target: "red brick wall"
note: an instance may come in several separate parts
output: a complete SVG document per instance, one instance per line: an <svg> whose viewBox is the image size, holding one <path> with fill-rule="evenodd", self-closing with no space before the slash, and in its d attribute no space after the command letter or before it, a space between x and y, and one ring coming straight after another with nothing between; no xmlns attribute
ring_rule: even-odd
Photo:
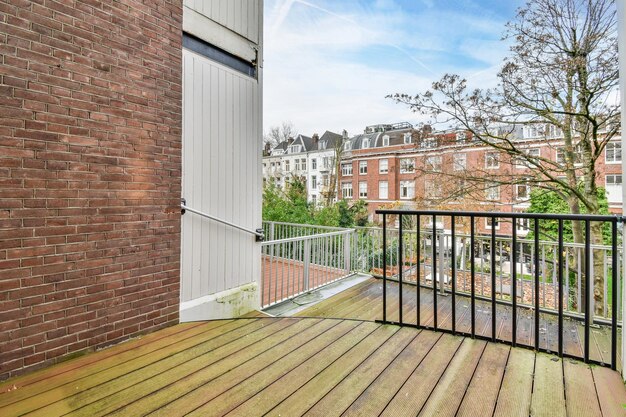
<svg viewBox="0 0 626 417"><path fill-rule="evenodd" d="M181 56L182 0L129 0L109 1L87 0L0 0L0 380L55 361L71 353L108 344L177 322L179 297L181 134Z"/></svg>

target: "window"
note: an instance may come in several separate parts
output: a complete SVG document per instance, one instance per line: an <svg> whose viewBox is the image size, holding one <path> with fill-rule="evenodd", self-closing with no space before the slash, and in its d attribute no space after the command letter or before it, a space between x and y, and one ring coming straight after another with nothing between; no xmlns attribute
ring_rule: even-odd
<svg viewBox="0 0 626 417"><path fill-rule="evenodd" d="M327 142L325 141L321 141L320 143L319 141L318 149L321 150L325 150L327 147Z"/></svg>
<svg viewBox="0 0 626 417"><path fill-rule="evenodd" d="M386 181L380 181L379 184L379 199L388 199L388 182Z"/></svg>
<svg viewBox="0 0 626 417"><path fill-rule="evenodd" d="M300 161L299 159L295 159L295 170L298 171L300 170Z"/></svg>
<svg viewBox="0 0 626 417"><path fill-rule="evenodd" d="M485 225L487 229L492 229L492 226L497 230L500 228L499 219L496 218L492 220L492 218L486 218L485 221ZM492 225L492 222L496 224L494 225Z"/></svg>
<svg viewBox="0 0 626 417"><path fill-rule="evenodd" d="M384 135L382 138L382 146L389 146L389 137L388 135Z"/></svg>
<svg viewBox="0 0 626 417"><path fill-rule="evenodd" d="M516 168L532 168L533 166L534 165L530 164L528 160L522 157L516 157L515 160L515 164ZM528 156L529 159L535 159L540 157L540 148L533 148L525 150L525 152Z"/></svg>
<svg viewBox="0 0 626 417"><path fill-rule="evenodd" d="M414 181L400 181L400 198L403 199L413 199L415 194L415 188Z"/></svg>
<svg viewBox="0 0 626 417"><path fill-rule="evenodd" d="M606 180L606 189L607 199L609 203L622 203L622 175L620 174L618 175L606 175L605 182Z"/></svg>
<svg viewBox="0 0 626 417"><path fill-rule="evenodd" d="M485 155L485 167L488 169L495 169L499 168L499 154L496 152L487 152Z"/></svg>
<svg viewBox="0 0 626 417"><path fill-rule="evenodd" d="M362 144L361 148L363 149L365 149L369 148L370 141L369 138L365 138L362 140Z"/></svg>
<svg viewBox="0 0 626 417"><path fill-rule="evenodd" d="M329 179L328 175L324 175L323 177L322 175L322 184L324 187L328 187L329 185Z"/></svg>
<svg viewBox="0 0 626 417"><path fill-rule="evenodd" d="M410 173L415 171L415 159L413 158L403 158L401 159L400 160L400 173Z"/></svg>
<svg viewBox="0 0 626 417"><path fill-rule="evenodd" d="M466 169L467 161L467 156L464 152L460 154L454 154L453 157L453 169L456 171L461 171Z"/></svg>
<svg viewBox="0 0 626 417"><path fill-rule="evenodd" d="M427 180L424 184L425 190L425 197L428 199L435 199L440 197L441 196L439 183L435 181L431 180Z"/></svg>
<svg viewBox="0 0 626 417"><path fill-rule="evenodd" d="M437 147L437 139L433 137L427 137L429 138L425 138L422 142L422 148L433 148Z"/></svg>
<svg viewBox="0 0 626 417"><path fill-rule="evenodd" d="M492 183L489 187L485 189L485 195L486 199L492 201L496 201L500 199L500 185L496 183Z"/></svg>
<svg viewBox="0 0 626 417"><path fill-rule="evenodd" d="M384 174L388 173L388 159L380 159L379 162L379 172L380 174Z"/></svg>
<svg viewBox="0 0 626 417"><path fill-rule="evenodd" d="M406 134L405 132L403 139L404 137L404 144L411 144L412 142L412 134L408 132Z"/></svg>
<svg viewBox="0 0 626 417"><path fill-rule="evenodd" d="M311 161L311 169L313 170L317 170L317 159L313 158Z"/></svg>
<svg viewBox="0 0 626 417"><path fill-rule="evenodd" d="M299 153L301 150L301 145L291 145L290 147L289 145L288 152L291 153Z"/></svg>
<svg viewBox="0 0 626 417"><path fill-rule="evenodd" d="M620 163L622 160L621 142L610 142L606 144L605 153L605 161L610 164L615 163Z"/></svg>
<svg viewBox="0 0 626 417"><path fill-rule="evenodd" d="M425 161L426 165L426 169L430 171L437 172L441 172L442 163L442 159L441 156L428 156Z"/></svg>
<svg viewBox="0 0 626 417"><path fill-rule="evenodd" d="M367 198L367 182L363 181L359 182L359 198Z"/></svg>
<svg viewBox="0 0 626 417"><path fill-rule="evenodd" d="M315 206L317 205L317 196L316 194L312 194L311 197L311 201L314 207Z"/></svg>
<svg viewBox="0 0 626 417"><path fill-rule="evenodd" d="M521 201L525 201L529 199L530 197L530 186L527 184L516 184L515 187L516 192L515 194L516 200Z"/></svg>
<svg viewBox="0 0 626 417"><path fill-rule="evenodd" d="M290 162L291 161L287 160L285 162L285 171L290 171Z"/></svg>
<svg viewBox="0 0 626 417"><path fill-rule="evenodd" d="M359 164L359 173L360 175L364 175L367 174L367 165L368 165L367 161L360 161Z"/></svg>
<svg viewBox="0 0 626 417"><path fill-rule="evenodd" d="M580 144L577 144L574 148L574 164L580 164L582 160L582 148ZM556 159L557 163L565 164L565 153L564 148L561 147L556 149Z"/></svg>
<svg viewBox="0 0 626 417"><path fill-rule="evenodd" d="M350 141L346 141L344 144L344 151L347 151L351 150L351 145Z"/></svg>
<svg viewBox="0 0 626 417"><path fill-rule="evenodd" d="M342 163L342 175L345 176L349 176L353 174L353 170L352 163L348 162L349 163Z"/></svg>
<svg viewBox="0 0 626 417"><path fill-rule="evenodd" d="M351 199L353 196L353 192L352 183L343 183L342 186L342 197L345 199Z"/></svg>
<svg viewBox="0 0 626 417"><path fill-rule="evenodd" d="M304 171L306 171L307 167L306 159L302 159L301 162L301 169Z"/></svg>
<svg viewBox="0 0 626 417"><path fill-rule="evenodd" d="M316 190L317 188L317 177L316 175L312 175L311 178L311 188L312 190Z"/></svg>
<svg viewBox="0 0 626 417"><path fill-rule="evenodd" d="M465 132L457 132L456 135L456 142L459 143L465 143L466 141L466 136Z"/></svg>
<svg viewBox="0 0 626 417"><path fill-rule="evenodd" d="M323 162L322 164L323 168L329 168L329 158L327 157L323 157Z"/></svg>
<svg viewBox="0 0 626 417"><path fill-rule="evenodd" d="M606 185L609 186L621 186L622 184L622 175L606 175Z"/></svg>
<svg viewBox="0 0 626 417"><path fill-rule="evenodd" d="M524 233L529 231L530 229L530 219L526 218L518 218L520 219L516 219L516 227L518 232L520 232Z"/></svg>

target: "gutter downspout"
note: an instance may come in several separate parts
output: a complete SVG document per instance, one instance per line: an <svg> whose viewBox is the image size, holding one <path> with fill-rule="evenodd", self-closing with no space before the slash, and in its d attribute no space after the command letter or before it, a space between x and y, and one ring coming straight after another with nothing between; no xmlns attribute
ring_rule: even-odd
<svg viewBox="0 0 626 417"><path fill-rule="evenodd" d="M623 134L626 123L626 0L616 0L617 12L618 36L619 68L619 83L621 107L621 148L626 151L626 135ZM622 333L622 376L626 381L626 349L626 332L623 328ZM626 255L626 222L622 222L622 240L623 242L622 253ZM622 183L622 216L624 216L624 210L626 207L626 183ZM624 306L626 306L626 291L622 291L622 319L624 322ZM622 264L622 287L624 284L624 277L626 277L626 263L623 259ZM622 174L626 173L626 159L622 158Z"/></svg>

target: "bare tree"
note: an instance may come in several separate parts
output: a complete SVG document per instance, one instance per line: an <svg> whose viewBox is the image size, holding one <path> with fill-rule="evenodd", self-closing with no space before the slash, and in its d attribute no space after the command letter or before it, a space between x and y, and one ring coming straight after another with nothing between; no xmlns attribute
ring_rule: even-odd
<svg viewBox="0 0 626 417"><path fill-rule="evenodd" d="M285 121L279 126L271 126L268 130L264 136L263 141L265 147L268 143L272 148L273 147L284 141L297 135L297 132L295 127L291 121Z"/></svg>
<svg viewBox="0 0 626 417"><path fill-rule="evenodd" d="M477 142L507 155L510 162L527 164L532 174L524 173L523 181L557 193L567 202L571 213L599 213L596 163L608 143L619 130L619 107L616 95L618 80L616 9L614 0L529 0L517 13L516 18L507 24L506 39L512 40L513 44L499 74L499 85L493 89L468 91L466 80L456 75L446 75L432 86L432 90L417 95L395 94L392 98L411 107L414 111L430 115L435 123L443 123L468 130ZM516 139L520 127L535 129L537 135L547 139L557 139L560 158L530 154L525 143ZM594 279L594 293L596 312L601 312L603 302L602 277L600 273ZM518 182L522 179L511 173L491 177L490 181L509 184ZM580 223L572 224L575 242L583 242L584 234ZM593 224L591 239L596 243L601 241L601 225Z"/></svg>

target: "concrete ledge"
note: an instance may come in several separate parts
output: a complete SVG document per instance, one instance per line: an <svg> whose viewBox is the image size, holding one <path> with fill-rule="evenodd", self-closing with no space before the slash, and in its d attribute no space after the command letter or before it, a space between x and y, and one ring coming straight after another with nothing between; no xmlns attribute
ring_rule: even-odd
<svg viewBox="0 0 626 417"><path fill-rule="evenodd" d="M205 296L196 299L181 303L180 308L180 322L204 321L208 320L232 318L238 317L260 308L259 297L259 288L257 283L251 283L245 285L218 293Z"/></svg>

